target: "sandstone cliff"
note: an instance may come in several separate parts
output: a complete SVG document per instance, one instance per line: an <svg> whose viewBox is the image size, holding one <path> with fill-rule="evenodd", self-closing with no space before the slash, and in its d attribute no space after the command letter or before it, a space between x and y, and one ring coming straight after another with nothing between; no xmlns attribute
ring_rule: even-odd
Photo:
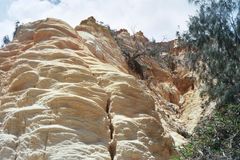
<svg viewBox="0 0 240 160"><path fill-rule="evenodd" d="M173 71L149 56L145 55L138 58L136 63L143 66L143 79L130 68L123 53L123 46L130 48L135 48L137 42L144 47L148 40L141 32L132 37L126 30L121 30L113 35L109 29L97 23L95 18L91 17L83 21L74 29L66 23L56 19L48 19L22 25L18 30L14 41L0 50L0 136L0 159L9 160L56 160L69 159L130 160L166 160L175 154L174 146L184 143L188 134L190 134L200 118L202 112L201 105L202 101L199 95L198 85L191 74L177 61L183 61L184 55L172 43L167 51L172 52L176 65ZM164 56L158 58L164 61ZM117 43L119 38L122 43Z"/></svg>

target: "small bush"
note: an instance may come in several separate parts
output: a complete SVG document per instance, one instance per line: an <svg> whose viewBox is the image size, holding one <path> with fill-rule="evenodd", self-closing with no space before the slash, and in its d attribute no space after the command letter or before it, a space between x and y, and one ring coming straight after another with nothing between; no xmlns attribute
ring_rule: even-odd
<svg viewBox="0 0 240 160"><path fill-rule="evenodd" d="M8 35L5 35L3 38L3 42L5 45L11 42L10 41L10 40Z"/></svg>
<svg viewBox="0 0 240 160"><path fill-rule="evenodd" d="M199 125L195 130L195 133L192 138L190 143L185 146L180 151L181 157L180 155L179 160L195 159L198 160L240 160L240 105L229 105L216 109L214 115L203 121Z"/></svg>

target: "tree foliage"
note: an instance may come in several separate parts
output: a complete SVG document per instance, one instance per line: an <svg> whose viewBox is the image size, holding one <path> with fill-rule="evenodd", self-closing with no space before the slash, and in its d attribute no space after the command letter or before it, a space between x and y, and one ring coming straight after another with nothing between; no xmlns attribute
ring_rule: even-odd
<svg viewBox="0 0 240 160"><path fill-rule="evenodd" d="M189 47L189 67L201 74L200 77L206 85L206 91L210 96L210 98L217 100L218 107L215 110L211 117L202 121L196 129L194 135L191 139L191 142L180 151L182 159L210 160L223 160L227 159L232 160L236 160L240 159L240 106L240 25L240 0L188 0L199 7L198 14L190 18L189 27L188 31L180 37L183 41L182 42Z"/></svg>
<svg viewBox="0 0 240 160"><path fill-rule="evenodd" d="M3 38L3 42L5 45L11 42L10 41L10 40L8 35L5 35Z"/></svg>
<svg viewBox="0 0 240 160"><path fill-rule="evenodd" d="M182 37L185 43L189 46L190 54L189 53L190 60L188 65L194 70L199 72L202 80L204 81L207 87L206 92L207 90L211 98L218 100L219 104L225 104L230 103L235 104L240 103L240 1L236 0L188 0L199 6L199 9L197 15L190 18L189 27L188 32L184 33Z"/></svg>

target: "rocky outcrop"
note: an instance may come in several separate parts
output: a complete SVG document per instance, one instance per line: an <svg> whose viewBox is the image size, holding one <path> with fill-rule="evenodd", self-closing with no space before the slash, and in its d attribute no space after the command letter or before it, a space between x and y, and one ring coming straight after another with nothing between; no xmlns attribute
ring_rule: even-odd
<svg viewBox="0 0 240 160"><path fill-rule="evenodd" d="M0 158L11 160L52 160L69 159L130 160L135 159L166 160L175 154L174 144L186 141L179 131L180 126L184 127L184 120L188 117L186 113L179 119L181 109L185 107L185 100L191 93L187 91L194 89L185 76L175 76L170 70L162 68L155 60L147 56L141 57L138 63L145 66L143 75L147 77L143 80L129 68L121 48L115 38L107 28L99 24L91 17L83 21L74 29L64 22L59 20L50 18L23 25L19 28L13 42L0 50L0 76L1 80L0 87ZM118 32L118 36L122 38L126 44L133 48L134 39L124 30ZM140 31L135 37L140 41L148 41ZM187 106L192 104L187 99ZM196 107L201 106L196 102ZM189 95L184 96L185 92Z"/></svg>

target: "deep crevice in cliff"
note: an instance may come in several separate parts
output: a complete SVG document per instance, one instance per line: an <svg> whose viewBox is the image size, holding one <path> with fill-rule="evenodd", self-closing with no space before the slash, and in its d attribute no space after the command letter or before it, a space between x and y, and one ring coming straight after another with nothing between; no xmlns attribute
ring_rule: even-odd
<svg viewBox="0 0 240 160"><path fill-rule="evenodd" d="M18 156L17 150L20 142L18 137L18 141L15 147L15 151L16 153L14 159L15 160L17 160Z"/></svg>
<svg viewBox="0 0 240 160"><path fill-rule="evenodd" d="M107 100L106 111L108 115L109 122L110 138L111 140L109 144L109 148L108 148L111 158L111 160L114 160L114 157L116 153L116 143L115 143L113 135L114 131L114 127L112 123L112 119L110 113L110 106L111 102L110 98Z"/></svg>
<svg viewBox="0 0 240 160"><path fill-rule="evenodd" d="M44 143L44 152L45 150L44 156L46 159L46 155L47 145L49 137L49 129L46 133L46 135Z"/></svg>

